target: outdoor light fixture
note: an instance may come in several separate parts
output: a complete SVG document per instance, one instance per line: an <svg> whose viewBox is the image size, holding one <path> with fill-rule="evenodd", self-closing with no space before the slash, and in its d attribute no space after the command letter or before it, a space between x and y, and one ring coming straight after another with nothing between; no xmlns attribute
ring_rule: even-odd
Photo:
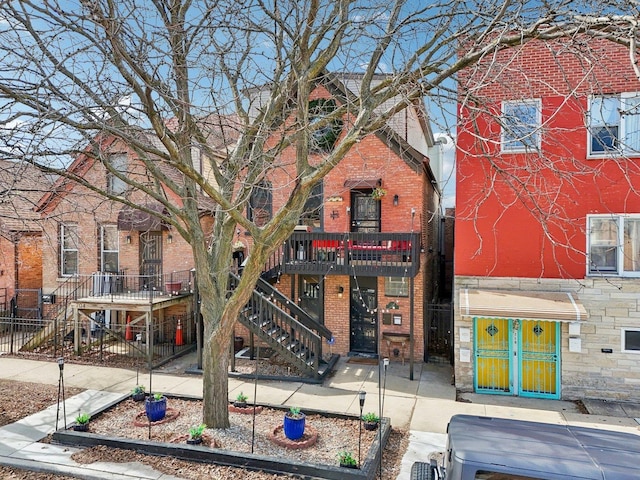
<svg viewBox="0 0 640 480"><path fill-rule="evenodd" d="M359 430L358 454L358 468L360 468L361 462L361 440L362 424L363 408L365 401L366 392L361 390L358 394L359 400L360 413Z"/></svg>
<svg viewBox="0 0 640 480"><path fill-rule="evenodd" d="M338 299L339 298L343 298L344 288L343 286L339 286L337 292Z"/></svg>
<svg viewBox="0 0 640 480"><path fill-rule="evenodd" d="M173 240L173 237L170 233L167 238L168 243L171 244Z"/></svg>
<svg viewBox="0 0 640 480"><path fill-rule="evenodd" d="M131 243L131 235L127 235L126 238L126 243L129 244Z"/></svg>
<svg viewBox="0 0 640 480"><path fill-rule="evenodd" d="M62 405L63 410L63 414L65 429L65 431L67 427L66 422L66 406L64 390L64 380L63 376L64 362L64 357L58 357L57 362L59 369L58 397L57 403L56 422L56 430L58 430L59 419L60 415L60 406Z"/></svg>
<svg viewBox="0 0 640 480"><path fill-rule="evenodd" d="M396 194L393 197L393 204L394 206L398 206L399 202L399 196L400 195Z"/></svg>

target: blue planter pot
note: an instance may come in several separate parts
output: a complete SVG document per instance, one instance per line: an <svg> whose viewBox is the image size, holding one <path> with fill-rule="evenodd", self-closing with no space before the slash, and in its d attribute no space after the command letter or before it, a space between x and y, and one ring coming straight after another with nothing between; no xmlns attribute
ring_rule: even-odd
<svg viewBox="0 0 640 480"><path fill-rule="evenodd" d="M150 397L145 400L145 412L149 420L149 421L153 422L161 420L165 417L166 413L167 403L167 398L163 396L161 400L156 400Z"/></svg>
<svg viewBox="0 0 640 480"><path fill-rule="evenodd" d="M283 427L284 433L286 437L291 440L298 440L304 435L306 415L300 413L299 418L293 418L288 415L290 414L285 414L284 419Z"/></svg>

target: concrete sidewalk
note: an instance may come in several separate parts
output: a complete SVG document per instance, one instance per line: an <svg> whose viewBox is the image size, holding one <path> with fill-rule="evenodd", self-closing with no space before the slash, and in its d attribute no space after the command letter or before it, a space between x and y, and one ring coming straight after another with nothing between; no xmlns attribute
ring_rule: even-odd
<svg viewBox="0 0 640 480"><path fill-rule="evenodd" d="M457 402L455 389L451 384L451 369L450 365L414 364L414 380L409 379L409 365L392 362L386 372L375 365L349 363L347 359L340 359L334 372L321 385L293 382L257 381L257 402L359 415L358 391L367 391L363 412L382 412L384 417L390 417L393 427L410 430L410 441L398 480L409 480L411 464L416 460L424 461L430 452L443 450L447 424L452 415L460 413L539 421L549 423L564 423L625 431L638 434L638 415L640 408L636 405L605 402L584 402L591 415L582 413L574 402L530 399L490 395L463 394ZM55 430L57 409L55 404L44 411L1 429L0 464L44 470L57 473L82 474L82 478L139 479L172 479L142 464L120 464L102 463L89 466L76 464L70 457L75 450L37 442ZM150 385L149 375L123 369L66 363L63 372L64 387L80 387L88 390L66 401L67 424L71 423L80 409L92 413L101 409L104 405L128 396L136 384ZM0 378L56 385L61 380L57 363L19 359L1 356L0 361ZM162 393L202 396L202 377L180 374L181 368L173 365L163 369L164 373L154 372L151 378L151 389ZM253 393L255 385L252 381L229 378L229 399L233 400L240 391ZM59 419L61 429L66 419Z"/></svg>

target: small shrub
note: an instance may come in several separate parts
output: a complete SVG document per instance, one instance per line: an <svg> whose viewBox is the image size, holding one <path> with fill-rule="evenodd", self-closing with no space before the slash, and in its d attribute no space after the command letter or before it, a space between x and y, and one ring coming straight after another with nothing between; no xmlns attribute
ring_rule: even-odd
<svg viewBox="0 0 640 480"><path fill-rule="evenodd" d="M137 385L133 388L132 393L133 395L137 395L145 393L145 387L142 385Z"/></svg>
<svg viewBox="0 0 640 480"><path fill-rule="evenodd" d="M90 415L86 413L80 413L76 418L75 420L77 424L82 425L87 424L90 420Z"/></svg>
<svg viewBox="0 0 640 480"><path fill-rule="evenodd" d="M338 457L340 465L348 466L352 467L357 466L357 462L350 452L346 451L343 451L339 452Z"/></svg>
<svg viewBox="0 0 640 480"><path fill-rule="evenodd" d="M161 393L155 393L153 394L153 398L155 401L159 401L162 400L163 396L163 394Z"/></svg>
<svg viewBox="0 0 640 480"><path fill-rule="evenodd" d="M236 401L240 403L246 403L248 399L248 397L241 391L236 397Z"/></svg>
<svg viewBox="0 0 640 480"><path fill-rule="evenodd" d="M299 418L302 416L301 409L298 407L290 407L289 411L287 415L292 418Z"/></svg>
<svg viewBox="0 0 640 480"><path fill-rule="evenodd" d="M190 438L195 439L201 438L207 426L206 424L199 424L201 425L192 426L189 430L189 432Z"/></svg>
<svg viewBox="0 0 640 480"><path fill-rule="evenodd" d="M367 412L369 413L365 413L362 417L363 422L373 423L378 423L380 419L378 415L376 413L372 412Z"/></svg>

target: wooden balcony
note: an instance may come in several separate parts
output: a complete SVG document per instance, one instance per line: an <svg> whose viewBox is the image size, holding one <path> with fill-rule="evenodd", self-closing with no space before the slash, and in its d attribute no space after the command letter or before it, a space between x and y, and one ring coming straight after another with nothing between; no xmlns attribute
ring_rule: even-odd
<svg viewBox="0 0 640 480"><path fill-rule="evenodd" d="M415 276L419 269L420 246L418 233L316 233L294 232L284 245L281 254L280 272L287 274L331 275L391 276Z"/></svg>

